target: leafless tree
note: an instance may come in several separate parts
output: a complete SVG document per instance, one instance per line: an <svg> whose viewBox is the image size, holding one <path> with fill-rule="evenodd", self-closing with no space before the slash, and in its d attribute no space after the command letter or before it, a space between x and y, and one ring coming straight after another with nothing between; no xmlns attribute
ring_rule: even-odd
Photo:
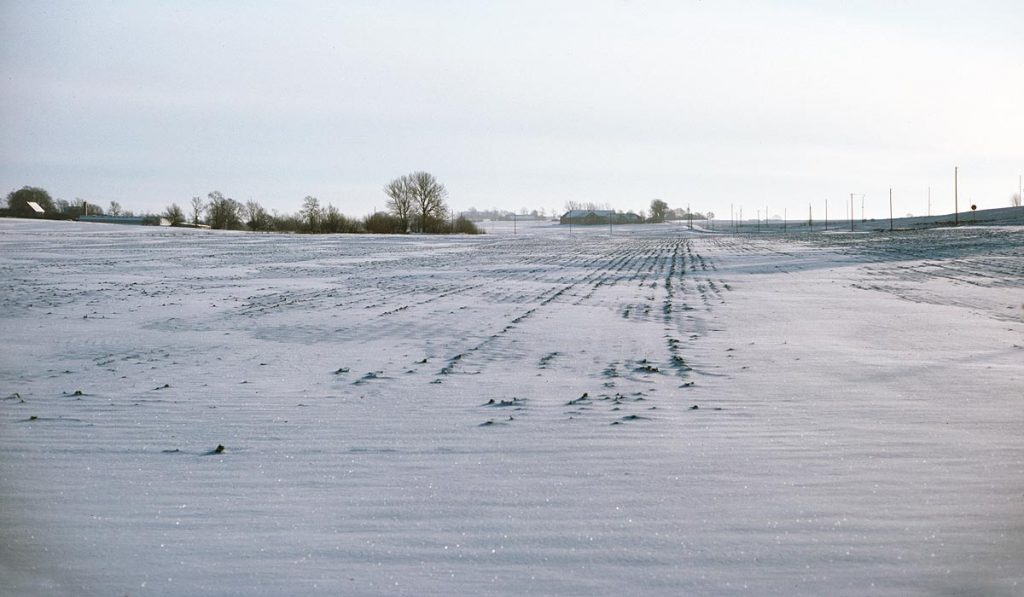
<svg viewBox="0 0 1024 597"><path fill-rule="evenodd" d="M308 232L316 233L320 231L321 211L319 200L315 197L311 196L307 196L304 200L300 213L304 222Z"/></svg>
<svg viewBox="0 0 1024 597"><path fill-rule="evenodd" d="M262 206L257 202L253 200L248 200L245 205L246 224L252 231L261 230L265 230L270 228L270 216Z"/></svg>
<svg viewBox="0 0 1024 597"><path fill-rule="evenodd" d="M184 213L180 206L173 202L171 205L167 207L164 216L170 222L171 226L180 226L184 221Z"/></svg>
<svg viewBox="0 0 1024 597"><path fill-rule="evenodd" d="M122 215L122 206L116 201L111 201L109 206L108 213L113 216L118 216Z"/></svg>
<svg viewBox="0 0 1024 597"><path fill-rule="evenodd" d="M198 226L200 219L200 214L205 210L205 204L201 197L197 196L194 196L191 201L192 213L192 222L194 226Z"/></svg>
<svg viewBox="0 0 1024 597"><path fill-rule="evenodd" d="M1011 207L1022 207L1022 199L1020 193L1014 193L1011 197Z"/></svg>
<svg viewBox="0 0 1024 597"><path fill-rule="evenodd" d="M418 171L409 175L410 193L417 218L417 223L420 231L425 232L430 231L438 220L442 221L446 219L447 206L445 202L447 191L444 185L438 182L432 174L422 171Z"/></svg>
<svg viewBox="0 0 1024 597"><path fill-rule="evenodd" d="M409 175L403 175L391 181L385 185L384 190L388 198L386 206L389 211L400 221L403 231L408 230L409 221L413 213L413 200L411 188L411 181Z"/></svg>
<svg viewBox="0 0 1024 597"><path fill-rule="evenodd" d="M237 229L241 223L240 218L243 207L238 202L230 198L226 198L218 191L214 191L208 194L207 213L210 226L216 229Z"/></svg>

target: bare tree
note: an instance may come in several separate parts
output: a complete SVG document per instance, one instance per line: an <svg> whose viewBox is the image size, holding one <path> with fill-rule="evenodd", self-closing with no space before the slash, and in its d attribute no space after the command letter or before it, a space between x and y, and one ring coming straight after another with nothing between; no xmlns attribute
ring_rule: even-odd
<svg viewBox="0 0 1024 597"><path fill-rule="evenodd" d="M233 229L239 227L242 207L238 202L230 198L226 198L218 191L214 191L208 194L207 213L210 226L217 229Z"/></svg>
<svg viewBox="0 0 1024 597"><path fill-rule="evenodd" d="M171 226L180 226L184 221L184 213L180 206L175 203L173 203L165 209L164 217L170 222Z"/></svg>
<svg viewBox="0 0 1024 597"><path fill-rule="evenodd" d="M437 222L445 220L447 208L445 201L447 197L447 191L444 185L438 182L432 174L422 171L409 174L410 192L417 218L417 224L421 232L426 232L434 228Z"/></svg>
<svg viewBox="0 0 1024 597"><path fill-rule="evenodd" d="M312 196L307 196L304 200L300 213L305 224L308 232L316 233L319 232L321 216L321 210L319 202L317 198Z"/></svg>
<svg viewBox="0 0 1024 597"><path fill-rule="evenodd" d="M114 216L118 216L122 215L122 206L116 201L111 201L108 211L110 215Z"/></svg>
<svg viewBox="0 0 1024 597"><path fill-rule="evenodd" d="M200 219L200 214L204 211L205 207L204 202L200 196L195 196L191 199L192 217L192 223L194 226L198 226Z"/></svg>
<svg viewBox="0 0 1024 597"><path fill-rule="evenodd" d="M341 233L346 225L345 218L335 206L329 204L321 209L321 231L325 233Z"/></svg>
<svg viewBox="0 0 1024 597"><path fill-rule="evenodd" d="M271 221L269 215L263 207L257 202L253 200L248 200L244 207L246 219L246 226L253 231L269 229Z"/></svg>
<svg viewBox="0 0 1024 597"><path fill-rule="evenodd" d="M1011 207L1022 207L1022 198L1020 193L1014 193L1011 197Z"/></svg>
<svg viewBox="0 0 1024 597"><path fill-rule="evenodd" d="M391 181L385 185L384 190L388 198L386 205L389 211L400 221L403 231L408 230L409 221L413 213L413 202L410 176L404 175Z"/></svg>

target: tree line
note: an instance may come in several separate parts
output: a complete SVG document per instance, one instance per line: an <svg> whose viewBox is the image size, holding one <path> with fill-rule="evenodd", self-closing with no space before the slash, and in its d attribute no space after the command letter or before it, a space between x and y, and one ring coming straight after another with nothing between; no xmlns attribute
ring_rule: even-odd
<svg viewBox="0 0 1024 597"><path fill-rule="evenodd" d="M660 199L652 199L650 206L650 215L645 217L642 211L641 216L645 221L653 223L659 223L667 221L671 221L684 220L690 218L701 220L711 217L710 214L706 215L699 212L690 212L688 208L670 208L666 202Z"/></svg>
<svg viewBox="0 0 1024 597"><path fill-rule="evenodd" d="M265 209L259 202L250 200L243 203L214 190L204 197L194 196L185 208L173 202L160 214L144 214L149 217L166 219L172 226L207 226L214 229L321 234L353 233L402 234L411 232L437 234L451 233L482 234L481 230L469 219L454 213L447 204L447 189L430 173L418 171L394 179L384 186L388 211L374 213L359 219L347 216L330 203L324 205L314 196L305 197L297 213L283 214ZM26 186L7 195L7 214L18 217L39 217L28 202L35 202L46 211L44 217L71 219L87 215L134 215L131 211L125 210L116 202L112 202L106 211L99 206L79 200L75 204L53 199L44 189Z"/></svg>
<svg viewBox="0 0 1024 597"><path fill-rule="evenodd" d="M637 215L627 211L625 215L635 215L641 223L661 223L667 221L683 220L691 217L691 212L686 208L670 208L666 202L660 199L653 199L650 204L649 211L641 210ZM565 211L615 211L610 204L589 202L567 201L565 205ZM696 212L692 212L692 218L700 220L705 219L706 215Z"/></svg>

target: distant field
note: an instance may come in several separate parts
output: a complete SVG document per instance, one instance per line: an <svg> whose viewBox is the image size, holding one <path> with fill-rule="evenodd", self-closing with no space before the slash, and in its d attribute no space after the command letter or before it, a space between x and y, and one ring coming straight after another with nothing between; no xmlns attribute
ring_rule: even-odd
<svg viewBox="0 0 1024 597"><path fill-rule="evenodd" d="M0 219L0 594L424 595L429 594L1016 594L1024 578L1024 227L968 227L870 234L723 234L688 230L683 224L573 228L543 223L485 223L483 237L295 236Z"/></svg>

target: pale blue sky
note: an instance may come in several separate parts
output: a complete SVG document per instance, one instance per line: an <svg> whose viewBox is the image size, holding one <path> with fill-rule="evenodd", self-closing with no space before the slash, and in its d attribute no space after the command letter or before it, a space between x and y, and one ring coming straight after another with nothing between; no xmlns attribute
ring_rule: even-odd
<svg viewBox="0 0 1024 597"><path fill-rule="evenodd" d="M301 4L233 2L3 2L0 6L0 191L36 184L65 199L114 200L138 211L158 211L215 189L239 200L257 199L269 208L294 212L309 193L355 216L383 207L382 185L394 176L418 169L431 171L448 186L454 208L561 208L566 201L592 201L623 209L643 210L654 197L727 216L732 203L750 215L768 203L772 213L805 216L809 201L820 211L827 197L836 212L851 192L865 193L868 215L887 215L888 188L894 187L898 213L924 214L929 184L934 211L952 211L952 166L961 166L961 199L987 207L1006 207L1024 163L1024 2L752 2L635 0L572 2L330 2Z"/></svg>

